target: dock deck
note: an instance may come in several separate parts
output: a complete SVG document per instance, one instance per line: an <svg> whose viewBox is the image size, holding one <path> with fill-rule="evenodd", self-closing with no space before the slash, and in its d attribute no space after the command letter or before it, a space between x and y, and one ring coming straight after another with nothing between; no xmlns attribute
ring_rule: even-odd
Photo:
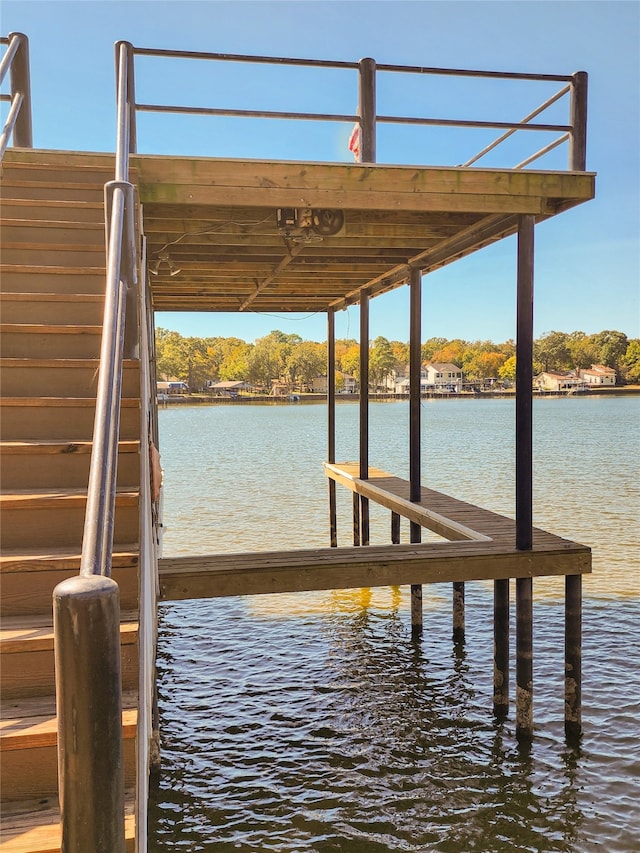
<svg viewBox="0 0 640 853"><path fill-rule="evenodd" d="M591 553L588 547L534 528L533 547L529 552L515 549L515 520L423 487L420 503L409 502L409 482L374 468L369 468L369 480L359 479L356 463L324 464L327 475L356 493L452 541L345 548L334 548L162 558L159 563L161 600L168 600L348 588L551 576L578 575L591 572Z"/></svg>

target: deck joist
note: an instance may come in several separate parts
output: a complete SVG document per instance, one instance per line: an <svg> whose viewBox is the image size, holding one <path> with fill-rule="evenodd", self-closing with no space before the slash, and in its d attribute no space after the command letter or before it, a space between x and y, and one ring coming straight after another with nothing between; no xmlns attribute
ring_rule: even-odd
<svg viewBox="0 0 640 853"><path fill-rule="evenodd" d="M296 550L290 551L225 554L160 559L160 589L162 601L241 595L467 581L546 576L580 575L591 572L591 550L586 546L534 528L532 551L518 551L515 546L515 521L431 489L423 489L420 504L408 501L408 482L371 467L368 481L357 478L355 462L325 466L326 474L352 490L451 540L418 544Z"/></svg>

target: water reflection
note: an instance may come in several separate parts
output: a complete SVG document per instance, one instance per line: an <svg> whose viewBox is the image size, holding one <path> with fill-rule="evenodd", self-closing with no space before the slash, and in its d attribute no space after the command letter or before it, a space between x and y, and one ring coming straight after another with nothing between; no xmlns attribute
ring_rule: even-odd
<svg viewBox="0 0 640 853"><path fill-rule="evenodd" d="M188 850L360 851L571 851L597 849L583 834L584 814L579 796L584 780L583 754L564 748L559 725L539 727L531 748L522 750L515 739L513 721L497 722L491 717L490 690L478 687L491 641L490 625L471 617L465 646L435 641L436 635L450 637L450 609L431 610L424 643L412 642L407 597L399 590L386 590L386 607L381 607L372 591L322 596L325 607L307 606L305 615L278 619L255 615L242 599L164 606L161 620L162 652L159 662L163 765L152 814L157 852L181 846ZM195 621L207 624L207 631L193 632ZM607 850L634 849L610 845Z"/></svg>

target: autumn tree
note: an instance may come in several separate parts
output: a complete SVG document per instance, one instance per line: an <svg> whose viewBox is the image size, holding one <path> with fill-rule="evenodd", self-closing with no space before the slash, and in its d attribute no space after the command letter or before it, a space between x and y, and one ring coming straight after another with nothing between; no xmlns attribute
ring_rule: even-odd
<svg viewBox="0 0 640 853"><path fill-rule="evenodd" d="M313 379L326 373L326 345L309 341L303 341L293 345L285 364L285 370L292 382L301 385L310 385Z"/></svg>
<svg viewBox="0 0 640 853"><path fill-rule="evenodd" d="M635 384L640 384L640 338L636 338L628 341L627 350L621 360L625 381Z"/></svg>
<svg viewBox="0 0 640 853"><path fill-rule="evenodd" d="M534 358L542 364L544 372L555 371L560 372L569 370L572 366L572 360L569 348L569 334L562 332L552 331L543 335L534 342Z"/></svg>

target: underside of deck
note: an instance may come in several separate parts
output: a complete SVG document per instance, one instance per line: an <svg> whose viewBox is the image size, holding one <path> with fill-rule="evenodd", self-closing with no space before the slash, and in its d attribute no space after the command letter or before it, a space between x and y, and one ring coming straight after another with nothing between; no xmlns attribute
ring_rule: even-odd
<svg viewBox="0 0 640 853"><path fill-rule="evenodd" d="M537 223L594 197L595 177L593 173L473 168L238 160L150 155L131 156L132 177L142 203L153 306L156 310L233 312L244 311L314 312L342 308L359 301L363 290L371 297L406 283L412 268L427 273L516 232L520 215L532 215ZM74 168L76 180L70 190L82 198L83 187L95 166L114 167L114 155L73 152L22 150L5 156L40 168L44 179L54 170ZM294 216L298 225L282 225Z"/></svg>
<svg viewBox="0 0 640 853"><path fill-rule="evenodd" d="M585 173L260 161L138 156L131 161L136 170L147 238L154 307L159 310L258 311L315 311L339 309L358 301L363 288L373 296L405 283L413 266L426 273L517 231L519 214L531 214L539 221L594 197L594 175ZM299 224L283 228L282 220L293 213Z"/></svg>

